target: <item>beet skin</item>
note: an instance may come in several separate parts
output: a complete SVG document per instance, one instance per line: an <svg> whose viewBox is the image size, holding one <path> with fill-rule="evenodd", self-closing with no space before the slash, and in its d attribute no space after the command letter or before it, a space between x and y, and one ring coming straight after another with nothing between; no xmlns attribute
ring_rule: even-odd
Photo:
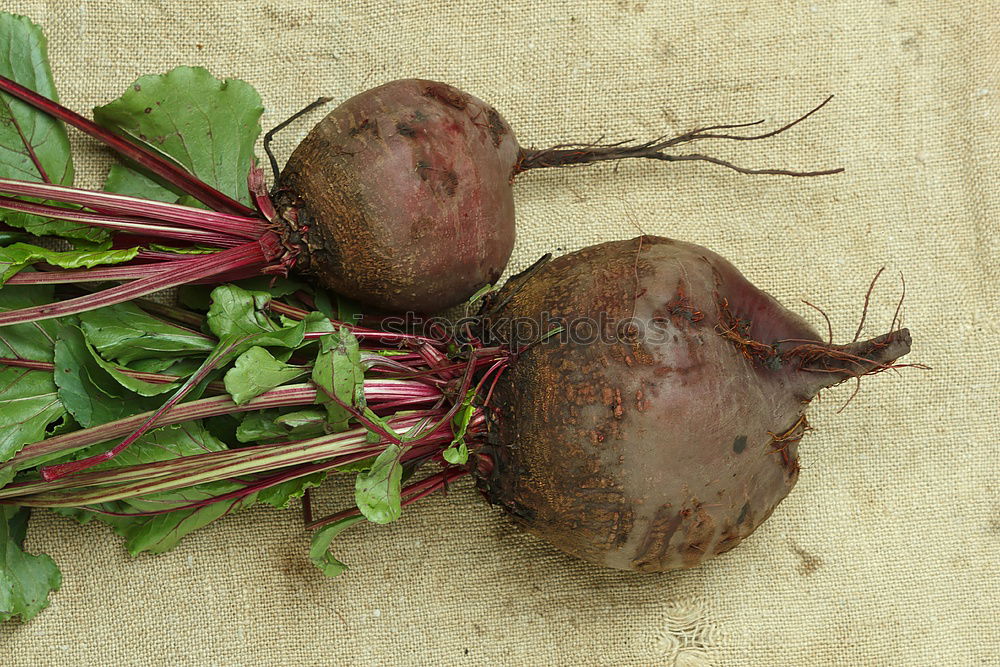
<svg viewBox="0 0 1000 667"><path fill-rule="evenodd" d="M701 246L653 237L595 246L554 260L527 277L512 280L497 299L506 305L490 319L493 332L505 340L531 329L524 323L554 321L567 329L539 343L525 346L496 385L491 444L483 450L493 461L478 482L490 500L507 509L525 528L570 554L607 567L654 571L693 566L738 544L758 527L792 488L798 476L797 443L807 428L803 411L820 388L881 369L909 350L909 333L903 329L869 341L843 346L828 346L808 324L749 283L728 261Z"/></svg>
<svg viewBox="0 0 1000 667"><path fill-rule="evenodd" d="M292 154L274 191L279 210L292 229L293 243L303 249L297 266L313 276L323 287L384 310L432 312L460 303L486 284L496 282L505 267L514 243L514 206L511 185L519 149L510 127L491 106L444 83L412 79L391 82L357 95L337 107L315 127Z"/></svg>

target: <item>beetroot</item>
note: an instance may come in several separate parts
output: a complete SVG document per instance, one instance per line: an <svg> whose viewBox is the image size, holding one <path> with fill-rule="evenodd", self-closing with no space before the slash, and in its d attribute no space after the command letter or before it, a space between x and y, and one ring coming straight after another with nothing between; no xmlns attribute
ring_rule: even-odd
<svg viewBox="0 0 1000 667"><path fill-rule="evenodd" d="M511 181L520 150L508 125L491 106L446 84L420 80L402 80L383 85L352 97L326 116L296 148L280 177L275 195L280 211L300 237L300 267L316 277L324 287L387 310L430 312L460 303L485 284L497 282L514 246L514 208Z"/></svg>
<svg viewBox="0 0 1000 667"><path fill-rule="evenodd" d="M495 387L491 444L481 451L488 462L478 472L480 488L527 529L569 554L612 568L656 571L693 566L738 544L760 525L792 488L798 476L797 445L807 427L805 409L818 391L847 379L883 370L910 349L910 335L904 328L868 341L839 346L824 343L809 325L752 285L724 258L697 245L649 236L595 246L557 259L525 278L512 280L499 295L502 307L490 317L501 338L515 341L527 322L555 322L565 328L561 333L523 348Z"/></svg>
<svg viewBox="0 0 1000 667"><path fill-rule="evenodd" d="M733 138L710 133L711 127L667 140L632 146L565 146L542 150L521 149L508 123L488 104L447 84L415 78L390 82L350 98L324 118L295 149L279 179L275 195L279 209L292 231L293 243L303 249L298 263L324 287L385 310L431 312L461 303L484 285L496 282L505 267L515 241L513 178L524 170L639 157L663 160L706 160L748 173L819 175L841 170L802 173L783 170L747 170L703 155L667 155L663 149L700 138Z"/></svg>

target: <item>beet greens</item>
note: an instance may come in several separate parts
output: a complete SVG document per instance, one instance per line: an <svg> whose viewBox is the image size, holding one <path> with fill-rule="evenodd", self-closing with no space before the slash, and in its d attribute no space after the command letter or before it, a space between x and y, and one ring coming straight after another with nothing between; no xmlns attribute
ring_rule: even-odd
<svg viewBox="0 0 1000 667"><path fill-rule="evenodd" d="M448 337L382 331L329 318L332 314L310 309L318 300L302 285L283 280L268 290L248 290L232 284L214 288L206 313L175 306L146 308L132 302L5 329L0 344L0 434L0 503L20 527L30 508L51 508L81 521L102 520L124 537L130 553L167 551L192 530L256 502L283 508L337 470L356 475L356 508L308 522L317 535L311 558L330 577L345 568L325 550L334 534L363 518L382 524L399 518L401 508L468 474L466 438L476 438L483 428L483 411L472 403L506 365L504 350L457 342ZM47 286L14 287L3 290L37 299ZM43 574L51 561L25 555ZM28 619L34 607L19 605L10 612ZM413 475L427 463L439 469L419 478ZM24 536L12 533L10 549Z"/></svg>

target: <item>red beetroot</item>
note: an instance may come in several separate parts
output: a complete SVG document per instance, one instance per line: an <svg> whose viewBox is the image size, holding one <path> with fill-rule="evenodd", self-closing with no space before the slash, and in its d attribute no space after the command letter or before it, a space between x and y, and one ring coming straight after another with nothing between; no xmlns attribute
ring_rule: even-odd
<svg viewBox="0 0 1000 667"><path fill-rule="evenodd" d="M462 302L483 285L499 280L514 244L514 206L511 181L520 151L510 127L491 106L446 84L420 80L402 80L383 85L350 98L324 118L295 149L279 179L275 197L303 252L298 263L327 288L386 310L431 312Z"/></svg>
<svg viewBox="0 0 1000 667"><path fill-rule="evenodd" d="M319 122L294 151L280 177L276 193L280 211L292 231L292 242L303 249L299 264L324 287L386 310L432 312L461 303L484 285L496 282L505 267L516 237L512 188L514 177L525 170L640 157L663 160L706 160L747 173L810 175L833 173L841 170L803 173L780 170L747 170L702 155L665 155L664 148L712 135L710 127L670 139L639 145L586 146L570 145L543 150L521 149L507 121L489 104L442 82L408 78L384 84L347 100Z"/></svg>
<svg viewBox="0 0 1000 667"><path fill-rule="evenodd" d="M814 329L749 282L726 260L701 246L649 236L587 248L544 265L529 277L510 281L498 297L505 305L491 317L502 338L515 335L511 323L555 321L566 330L521 350L499 381L494 395L493 444L484 448L479 483L491 501L500 505L530 531L568 553L608 567L653 571L692 566L735 546L765 520L795 484L799 471L796 447L807 427L805 409L821 388L887 368L910 349L910 335L904 328L870 340L837 346L824 343Z"/></svg>

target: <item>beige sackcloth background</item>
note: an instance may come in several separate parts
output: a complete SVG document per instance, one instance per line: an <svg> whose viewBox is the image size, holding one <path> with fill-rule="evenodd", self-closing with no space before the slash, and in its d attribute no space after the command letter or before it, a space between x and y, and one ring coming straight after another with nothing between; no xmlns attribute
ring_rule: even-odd
<svg viewBox="0 0 1000 667"><path fill-rule="evenodd" d="M798 486L762 528L737 550L693 570L655 576L603 571L557 554L485 505L467 483L415 506L392 526L354 529L335 541L336 554L353 568L341 578L326 581L308 562L299 512L262 508L234 515L185 539L172 553L131 559L109 529L38 513L26 544L53 556L65 575L62 589L35 621L0 628L0 664L23 666L58 665L973 665L1000 664L1000 455L998 302L1000 215L1000 3L983 1L823 0L723 1L418 2L394 3L271 0L257 3L51 0L0 4L43 25L62 101L83 112L118 95L136 76L194 63L256 85L266 105L265 129L321 94L340 99L394 78L416 76L446 80L497 105L527 146L571 140L649 138L706 124L769 118L771 129L836 93L828 108L787 134L759 143L707 142L700 149L747 165L812 169L844 165L845 175L813 179L743 176L706 164L633 163L525 174L515 186L520 236L510 268L520 270L544 251L562 252L644 231L702 243L727 256L758 284L823 328L821 316L799 301L806 298L828 312L838 341L852 338L868 283L881 265L888 267L874 294L866 331L873 336L888 327L906 277L905 323L915 334L911 360L934 367L868 378L852 403L836 414L854 389L850 383L827 392L811 411ZM98 185L109 156L74 132L80 184ZM290 128L278 147L285 156L316 118ZM337 480L338 497L321 493L322 510L340 508L348 480Z"/></svg>

